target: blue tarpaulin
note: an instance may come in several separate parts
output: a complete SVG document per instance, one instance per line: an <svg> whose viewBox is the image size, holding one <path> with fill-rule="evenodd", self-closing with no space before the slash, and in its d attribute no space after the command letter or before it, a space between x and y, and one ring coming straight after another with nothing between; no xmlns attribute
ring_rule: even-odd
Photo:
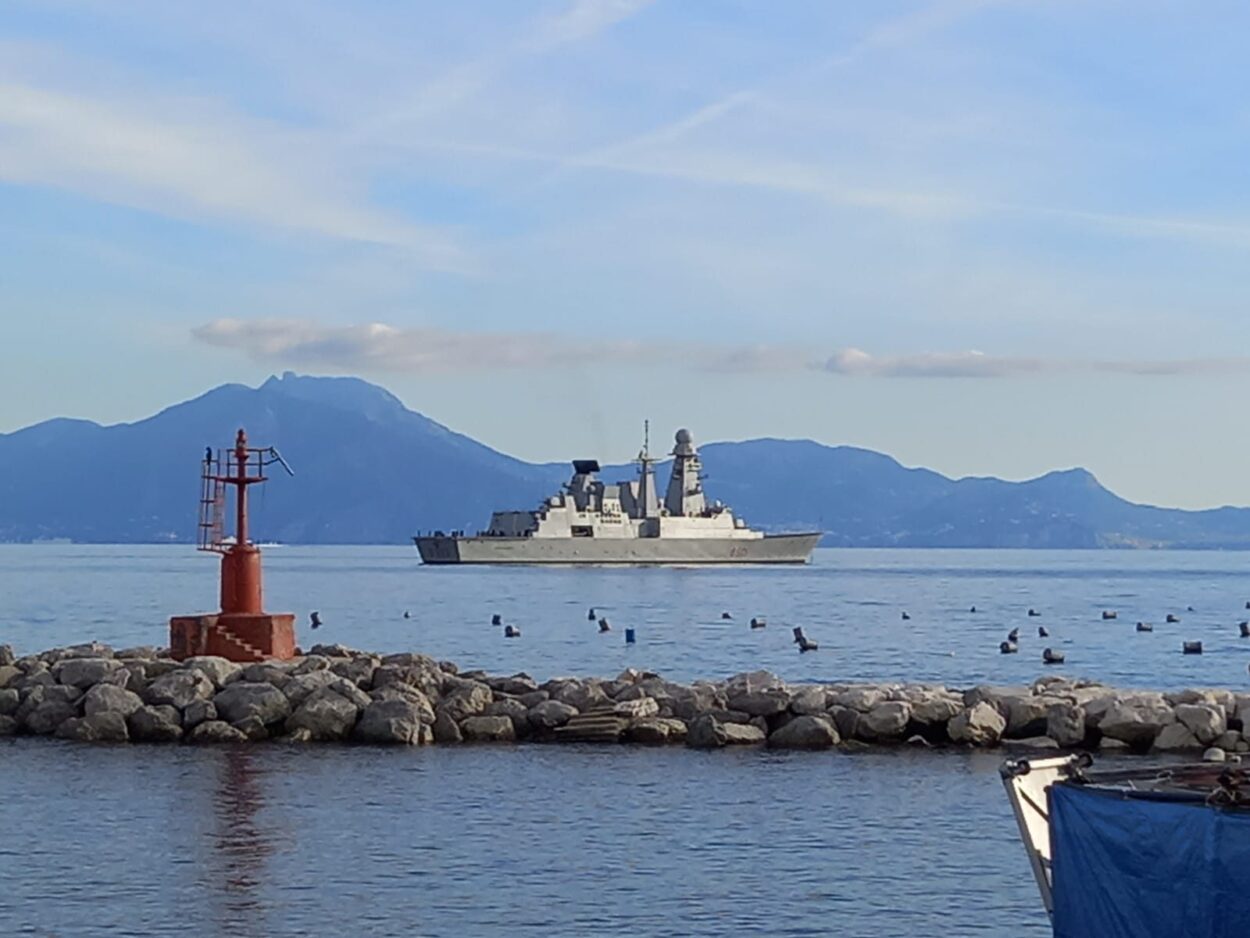
<svg viewBox="0 0 1250 938"><path fill-rule="evenodd" d="M1119 792L1062 783L1049 787L1054 914L1053 925L1055 938L1245 938L1250 935L1250 810L1216 808L1193 802L1128 796Z"/></svg>

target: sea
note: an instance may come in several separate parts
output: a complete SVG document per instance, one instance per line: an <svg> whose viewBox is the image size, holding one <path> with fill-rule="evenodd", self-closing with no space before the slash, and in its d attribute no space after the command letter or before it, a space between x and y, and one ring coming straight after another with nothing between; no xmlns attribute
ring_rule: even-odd
<svg viewBox="0 0 1250 938"><path fill-rule="evenodd" d="M997 773L1004 753L905 748L801 753L521 745L382 749L348 746L210 748L93 746L21 737L0 743L0 935L275 935L534 936L631 935L1043 936L1051 933ZM1250 597L1250 553L818 550L811 565L793 568L621 569L422 567L409 547L266 547L266 607L297 613L301 643L334 642L385 652L414 650L497 673L612 676L630 666L686 681L766 668L791 681L922 681L958 686L1029 683L1045 673L1088 677L1127 687L1250 686L1250 640L1237 637ZM186 546L0 545L0 639L24 653L95 638L118 647L165 642L168 616L216 608L216 559ZM802 655L792 640L796 625L820 648ZM1001 655L998 643L1018 627L1018 654ZM522 632L510 640L491 621L495 613ZM1045 647L1065 653L1063 665L1042 665ZM1203 641L1204 655L1182 655L1184 641Z"/></svg>

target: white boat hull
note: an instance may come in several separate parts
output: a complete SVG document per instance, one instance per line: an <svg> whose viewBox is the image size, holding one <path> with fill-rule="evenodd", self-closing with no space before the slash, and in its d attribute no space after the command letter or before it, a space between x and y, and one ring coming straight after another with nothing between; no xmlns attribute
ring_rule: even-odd
<svg viewBox="0 0 1250 938"><path fill-rule="evenodd" d="M817 533L767 535L761 538L565 538L431 535L414 537L414 541L425 564L544 564L645 565L762 564L801 564L807 562L820 537Z"/></svg>

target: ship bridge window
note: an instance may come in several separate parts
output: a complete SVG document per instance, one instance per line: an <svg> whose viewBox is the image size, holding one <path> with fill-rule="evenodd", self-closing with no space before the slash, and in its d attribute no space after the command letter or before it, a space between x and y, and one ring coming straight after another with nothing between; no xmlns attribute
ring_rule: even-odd
<svg viewBox="0 0 1250 938"><path fill-rule="evenodd" d="M571 527L571 533L573 537L593 537L593 528L590 526L575 525Z"/></svg>

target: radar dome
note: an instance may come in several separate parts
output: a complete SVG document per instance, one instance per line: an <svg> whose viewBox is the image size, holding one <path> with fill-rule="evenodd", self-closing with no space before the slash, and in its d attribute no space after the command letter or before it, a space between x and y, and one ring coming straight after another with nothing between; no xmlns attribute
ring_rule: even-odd
<svg viewBox="0 0 1250 938"><path fill-rule="evenodd" d="M675 437L677 444L688 444L692 443L692 435L688 429L682 428L677 431Z"/></svg>

